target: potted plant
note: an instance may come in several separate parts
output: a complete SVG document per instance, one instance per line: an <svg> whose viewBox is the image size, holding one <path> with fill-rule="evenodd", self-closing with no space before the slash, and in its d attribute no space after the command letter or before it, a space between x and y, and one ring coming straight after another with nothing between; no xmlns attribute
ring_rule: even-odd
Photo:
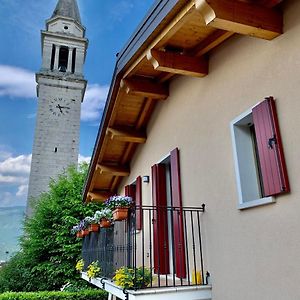
<svg viewBox="0 0 300 300"><path fill-rule="evenodd" d="M82 238L83 237L80 226L79 225L78 223L77 225L73 226L71 230L71 234L76 234L77 239L78 238Z"/></svg>
<svg viewBox="0 0 300 300"><path fill-rule="evenodd" d="M100 223L100 227L103 228L107 228L111 226L112 222L111 223L112 217L112 210L109 208L105 208L100 211L96 211L95 216L94 214L94 219L98 221Z"/></svg>
<svg viewBox="0 0 300 300"><path fill-rule="evenodd" d="M128 211L130 207L132 204L132 198L128 196L120 196L116 195L109 198L105 203L107 207L113 210L113 219L116 221L120 221L124 220L128 218Z"/></svg>
<svg viewBox="0 0 300 300"><path fill-rule="evenodd" d="M81 231L81 233L83 237L88 235L89 233L89 231L87 227L88 225L86 221L84 220L86 219L84 219L80 221L79 226L79 227Z"/></svg>
<svg viewBox="0 0 300 300"><path fill-rule="evenodd" d="M94 217L85 217L85 221L88 226L89 233L90 232L98 232L99 228L99 224L98 223L95 219Z"/></svg>
<svg viewBox="0 0 300 300"><path fill-rule="evenodd" d="M124 289L141 289L146 287L150 284L152 276L151 271L150 269L146 267L142 267L136 268L135 269L126 267L122 267L116 271L113 280L116 284Z"/></svg>
<svg viewBox="0 0 300 300"><path fill-rule="evenodd" d="M87 275L89 278L90 279L100 276L101 270L100 265L99 267L98 261L95 261L91 263L87 268Z"/></svg>

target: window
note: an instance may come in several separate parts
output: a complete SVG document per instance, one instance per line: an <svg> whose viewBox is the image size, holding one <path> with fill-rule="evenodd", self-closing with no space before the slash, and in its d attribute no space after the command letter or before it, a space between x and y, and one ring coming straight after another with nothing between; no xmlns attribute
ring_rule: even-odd
<svg viewBox="0 0 300 300"><path fill-rule="evenodd" d="M69 50L68 47L61 47L59 53L59 63L58 68L60 72L65 72L67 71L68 61Z"/></svg>
<svg viewBox="0 0 300 300"><path fill-rule="evenodd" d="M183 216L182 209L181 186L180 173L179 150L177 148L171 151L170 156L160 163L151 167L152 177L152 188L153 206L157 207L153 217L154 254L154 272L157 274L167 274L174 273L179 278L186 278L186 260L184 238ZM166 208L172 206L173 210L171 212Z"/></svg>
<svg viewBox="0 0 300 300"><path fill-rule="evenodd" d="M72 60L72 73L75 73L75 68L76 70L75 66L76 68L76 48L73 49Z"/></svg>
<svg viewBox="0 0 300 300"><path fill-rule="evenodd" d="M56 46L54 45L52 45L51 61L51 63L50 68L52 72L54 68L55 56Z"/></svg>
<svg viewBox="0 0 300 300"><path fill-rule="evenodd" d="M241 209L271 203L275 201L274 196L289 191L289 186L279 129L274 99L269 97L231 122L231 129L233 145L236 176L239 199L239 208Z"/></svg>

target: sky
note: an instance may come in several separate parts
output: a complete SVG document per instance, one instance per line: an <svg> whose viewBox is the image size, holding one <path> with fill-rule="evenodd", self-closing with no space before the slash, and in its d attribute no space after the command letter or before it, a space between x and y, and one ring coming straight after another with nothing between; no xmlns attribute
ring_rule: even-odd
<svg viewBox="0 0 300 300"><path fill-rule="evenodd" d="M1 37L0 56L0 150L0 208L26 205L35 123L37 107L35 72L38 72L41 66L41 40L40 31L45 29L45 20L50 18L58 0L0 0L0 33ZM80 152L80 160L89 160L92 153L115 63L116 57L155 1L151 0L78 0L82 22L86 29L86 35L89 40L89 46L84 70L85 78L89 81L81 113Z"/></svg>

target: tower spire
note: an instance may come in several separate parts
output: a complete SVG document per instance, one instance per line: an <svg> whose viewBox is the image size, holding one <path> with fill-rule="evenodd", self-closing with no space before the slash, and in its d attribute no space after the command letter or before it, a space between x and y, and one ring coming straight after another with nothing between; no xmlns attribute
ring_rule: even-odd
<svg viewBox="0 0 300 300"><path fill-rule="evenodd" d="M59 0L54 11L52 15L52 19L53 18L57 16L61 16L71 18L81 24L81 20L79 11L78 7L77 2L76 0Z"/></svg>

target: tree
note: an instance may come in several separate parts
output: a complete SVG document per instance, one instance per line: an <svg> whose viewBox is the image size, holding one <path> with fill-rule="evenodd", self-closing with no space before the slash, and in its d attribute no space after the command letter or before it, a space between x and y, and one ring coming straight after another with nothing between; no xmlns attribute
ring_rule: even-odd
<svg viewBox="0 0 300 300"><path fill-rule="evenodd" d="M71 227L76 224L79 220L88 215L92 215L99 208L99 204L93 204L83 205L81 194L87 170L87 164L81 166L79 170L73 167L63 174L55 181L51 181L49 192L42 194L36 205L35 212L32 218L25 220L24 225L24 235L21 239L21 250L0 272L0 291L21 291L54 290L58 289L67 282L71 282L78 281L78 274L75 269L76 261L81 257L81 248L82 242L74 236L70 234Z"/></svg>

